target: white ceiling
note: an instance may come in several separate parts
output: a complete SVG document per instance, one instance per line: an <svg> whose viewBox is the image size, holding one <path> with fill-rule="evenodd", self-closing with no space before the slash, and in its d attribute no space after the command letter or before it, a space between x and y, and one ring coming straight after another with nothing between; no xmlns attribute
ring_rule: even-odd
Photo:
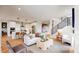
<svg viewBox="0 0 79 59"><path fill-rule="evenodd" d="M61 12L62 14L65 13L63 11L68 10L68 9L71 9L73 6L69 6L69 5L19 5L19 6L16 6L16 5L2 5L0 6L0 16L2 19L4 19L4 20L7 19L7 20L17 20L17 19L23 21L24 20L24 21L31 20L31 21L34 21L34 20L49 20L52 19L53 17L60 17L60 16L63 16L61 15ZM18 8L21 8L21 10L20 11L18 11ZM63 13L62 12L63 12Z"/></svg>

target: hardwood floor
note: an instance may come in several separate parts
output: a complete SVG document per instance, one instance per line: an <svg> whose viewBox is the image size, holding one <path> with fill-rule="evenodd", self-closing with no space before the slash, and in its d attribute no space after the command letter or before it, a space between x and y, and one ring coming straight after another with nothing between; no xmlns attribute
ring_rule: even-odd
<svg viewBox="0 0 79 59"><path fill-rule="evenodd" d="M4 35L3 37L2 35L1 46L2 53L8 53L9 52L9 48L8 50L6 42L8 40L10 43L12 47L18 45L23 44L23 40L21 39L13 39L10 37L11 38L7 38L7 35ZM59 40L58 42L60 43ZM56 39L55 41L57 41Z"/></svg>
<svg viewBox="0 0 79 59"><path fill-rule="evenodd" d="M7 47L6 40L7 42L7 39L10 43L12 47L20 44L24 44L23 43L22 39L13 39L9 38L9 40L7 37L7 35L4 35L3 37L2 35L1 46L2 53L8 53L9 49Z"/></svg>

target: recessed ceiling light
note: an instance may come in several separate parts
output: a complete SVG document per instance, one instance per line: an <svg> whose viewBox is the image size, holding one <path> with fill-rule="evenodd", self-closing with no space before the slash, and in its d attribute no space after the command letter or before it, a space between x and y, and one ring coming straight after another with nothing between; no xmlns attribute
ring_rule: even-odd
<svg viewBox="0 0 79 59"><path fill-rule="evenodd" d="M18 8L18 11L22 10L20 9L22 8Z"/></svg>

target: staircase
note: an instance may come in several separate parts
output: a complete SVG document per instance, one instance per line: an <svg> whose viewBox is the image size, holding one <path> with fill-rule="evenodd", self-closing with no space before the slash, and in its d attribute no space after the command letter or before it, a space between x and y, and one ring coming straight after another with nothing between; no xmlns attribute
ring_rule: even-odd
<svg viewBox="0 0 79 59"><path fill-rule="evenodd" d="M52 34L55 34L59 28L60 29L61 29L67 26L70 26L72 22L71 21L71 17L67 17L63 19L61 19L62 21L52 28Z"/></svg>

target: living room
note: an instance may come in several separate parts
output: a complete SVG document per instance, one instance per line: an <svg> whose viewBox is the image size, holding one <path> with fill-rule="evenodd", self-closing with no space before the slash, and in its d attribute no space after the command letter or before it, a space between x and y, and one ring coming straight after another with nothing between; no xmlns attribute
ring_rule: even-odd
<svg viewBox="0 0 79 59"><path fill-rule="evenodd" d="M4 53L20 53L18 52L23 53L74 53L74 40L72 36L73 36L74 31L72 25L73 21L72 23L72 12L73 6L64 6L66 5L60 6L62 5L56 6L51 6L53 5L47 6L41 6L43 5L39 6L38 5L36 6L32 5L28 6L30 5L25 6L27 5L23 5L19 6L17 5L13 6L11 5L9 6L0 6L1 7L0 12L1 12L0 17L0 28L1 44L1 52Z"/></svg>

